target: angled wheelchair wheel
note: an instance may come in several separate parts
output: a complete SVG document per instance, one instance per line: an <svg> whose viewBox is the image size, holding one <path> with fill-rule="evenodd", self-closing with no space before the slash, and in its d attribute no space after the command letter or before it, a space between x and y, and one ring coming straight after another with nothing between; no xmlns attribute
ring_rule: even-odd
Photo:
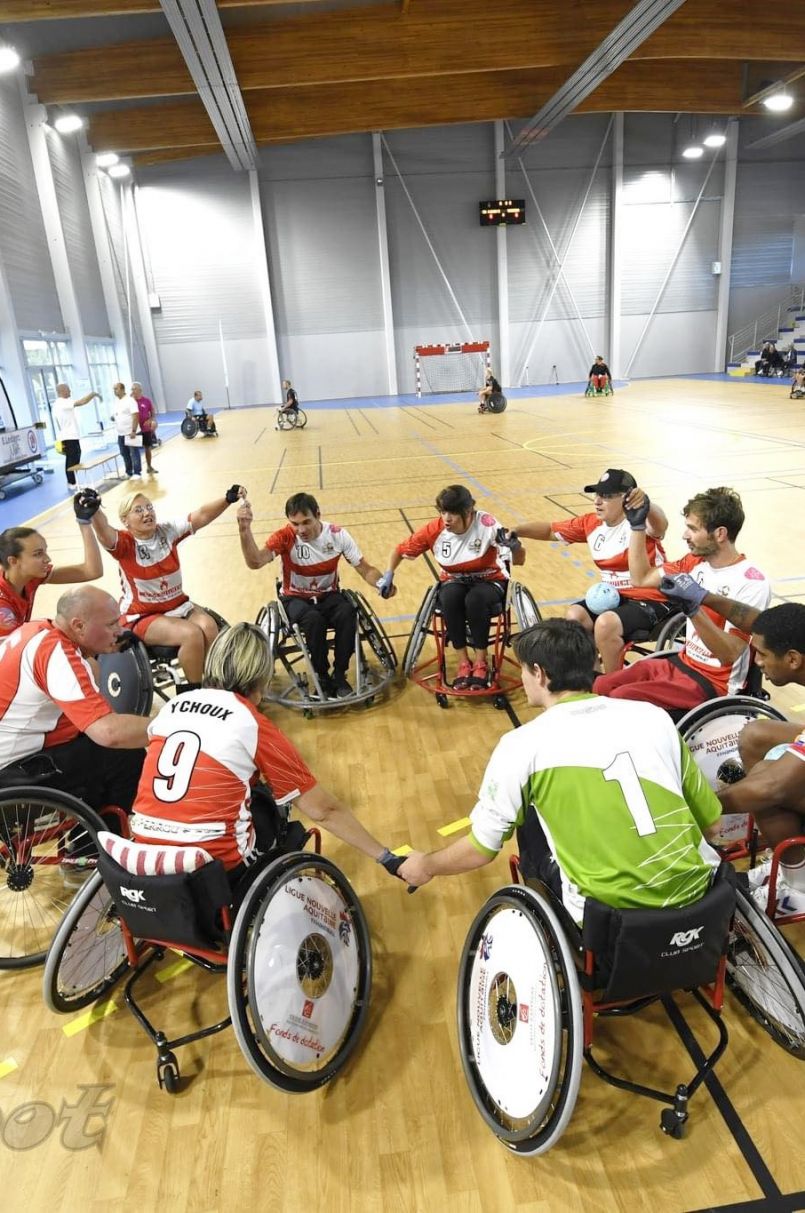
<svg viewBox="0 0 805 1213"><path fill-rule="evenodd" d="M0 969L23 969L42 963L64 915L78 888L95 872L96 843L94 834L105 828L103 820L79 799L56 789L36 787L19 787L0 791Z"/></svg>
<svg viewBox="0 0 805 1213"><path fill-rule="evenodd" d="M193 439L199 431L198 423L194 417L188 416L183 419L180 426L181 434L187 439Z"/></svg>
<svg viewBox="0 0 805 1213"><path fill-rule="evenodd" d="M579 1089L583 1049L583 1024L581 998L573 952L553 909L543 897L530 888L511 885L491 897L475 918L465 942L459 969L457 1009L459 1045L464 1073L473 1099L483 1119L503 1144L520 1155L539 1155L550 1149L561 1137L572 1115Z"/></svg>
<svg viewBox="0 0 805 1213"><path fill-rule="evenodd" d="M431 621L438 602L438 596L440 583L436 582L428 591L419 609L406 645L403 660L403 672L406 677L410 677L417 664L430 628Z"/></svg>
<svg viewBox="0 0 805 1213"><path fill-rule="evenodd" d="M149 716L152 708L154 692L153 676L148 651L140 640L135 640L129 648L122 652L100 654L98 658L100 673L100 691L116 713Z"/></svg>
<svg viewBox="0 0 805 1213"><path fill-rule="evenodd" d="M295 422L292 414L280 411L278 411L277 418L277 423L280 430L289 430L295 428Z"/></svg>
<svg viewBox="0 0 805 1213"><path fill-rule="evenodd" d="M511 589L511 598L515 616L520 632L540 622L542 618L539 608L530 590L520 583L513 582Z"/></svg>
<svg viewBox="0 0 805 1213"><path fill-rule="evenodd" d="M681 650L684 644L687 621L687 616L680 612L667 618L657 633L655 647L655 652L666 651L673 652Z"/></svg>
<svg viewBox="0 0 805 1213"><path fill-rule="evenodd" d="M486 409L487 411L495 414L499 414L505 411L507 406L507 398L501 393L492 392L487 400Z"/></svg>
<svg viewBox="0 0 805 1213"><path fill-rule="evenodd" d="M43 979L43 994L46 1005L54 1012L67 1013L81 1009L101 999L119 981L130 967L115 905L97 870L79 891L70 905L57 931L46 958Z"/></svg>
<svg viewBox="0 0 805 1213"><path fill-rule="evenodd" d="M805 1059L805 970L799 957L775 925L746 892L738 888L735 915L728 945L726 982L740 1003L777 1044L799 1059Z"/></svg>
<svg viewBox="0 0 805 1213"><path fill-rule="evenodd" d="M394 649L380 619L375 615L366 599L361 593L350 590L343 590L344 594L353 604L357 612L361 636L368 644L382 666L388 670L395 670L397 666L397 657Z"/></svg>
<svg viewBox="0 0 805 1213"><path fill-rule="evenodd" d="M251 1068L263 1080L287 1092L308 1092L325 1085L341 1070L359 1042L368 1014L372 967L369 929L358 898L338 868L323 856L309 856L301 852L278 858L259 876L247 894L236 919L230 945L227 978L230 1013L238 1042Z"/></svg>
<svg viewBox="0 0 805 1213"><path fill-rule="evenodd" d="M308 419L306 414L303 409L298 409L296 413L295 428L301 429L305 428Z"/></svg>

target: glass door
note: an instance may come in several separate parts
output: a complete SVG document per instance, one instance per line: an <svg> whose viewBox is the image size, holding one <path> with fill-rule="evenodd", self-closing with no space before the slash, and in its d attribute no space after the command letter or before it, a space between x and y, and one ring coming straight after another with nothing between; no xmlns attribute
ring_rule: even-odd
<svg viewBox="0 0 805 1213"><path fill-rule="evenodd" d="M29 368L28 374L36 406L38 420L45 423L45 444L46 448L53 448L55 441L55 427L52 415L52 405L56 398L56 374L53 367Z"/></svg>

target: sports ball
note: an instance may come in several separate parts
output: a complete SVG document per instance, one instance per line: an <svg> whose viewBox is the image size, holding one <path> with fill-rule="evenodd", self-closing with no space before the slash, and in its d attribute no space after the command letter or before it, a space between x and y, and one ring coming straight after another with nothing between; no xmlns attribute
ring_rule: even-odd
<svg viewBox="0 0 805 1213"><path fill-rule="evenodd" d="M620 604L620 594L614 587L603 583L596 583L590 587L585 596L585 604L593 614L597 615L609 610L613 610Z"/></svg>

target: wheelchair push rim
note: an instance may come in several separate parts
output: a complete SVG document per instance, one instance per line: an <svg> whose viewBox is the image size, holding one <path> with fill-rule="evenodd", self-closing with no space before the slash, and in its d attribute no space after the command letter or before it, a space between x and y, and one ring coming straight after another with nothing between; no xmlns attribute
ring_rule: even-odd
<svg viewBox="0 0 805 1213"><path fill-rule="evenodd" d="M279 858L262 873L245 898L233 929L227 977L230 1012L238 1043L256 1075L285 1092L309 1092L326 1084L341 1070L359 1042L368 1012L372 970L369 930L358 898L338 868L323 857L299 853Z"/></svg>
<svg viewBox="0 0 805 1213"><path fill-rule="evenodd" d="M459 970L457 1008L459 1045L464 1075L481 1116L504 1145L520 1155L536 1155L544 1153L559 1140L571 1117L579 1089L582 1059L582 1013L579 987L572 951L551 908L530 889L514 886L502 890L489 899L474 920L465 943Z"/></svg>
<svg viewBox="0 0 805 1213"><path fill-rule="evenodd" d="M0 969L22 969L42 964L65 913L83 879L94 874L96 848L94 834L105 827L102 819L74 796L53 789L21 786L0 792Z"/></svg>
<svg viewBox="0 0 805 1213"><path fill-rule="evenodd" d="M100 873L96 871L78 892L63 919L47 955L43 978L43 994L46 1005L55 1013L68 1013L81 1009L101 999L130 968L124 937L112 897L104 884Z"/></svg>

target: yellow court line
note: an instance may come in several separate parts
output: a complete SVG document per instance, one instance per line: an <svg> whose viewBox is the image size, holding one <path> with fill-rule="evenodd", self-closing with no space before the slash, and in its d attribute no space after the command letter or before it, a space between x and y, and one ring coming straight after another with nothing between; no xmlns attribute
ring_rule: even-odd
<svg viewBox="0 0 805 1213"><path fill-rule="evenodd" d="M192 962L183 957L155 974L157 981L164 984L177 976L181 973L192 967Z"/></svg>
<svg viewBox="0 0 805 1213"><path fill-rule="evenodd" d="M409 844L405 844L401 846L394 849L392 853L397 856L406 856L412 852L412 848Z"/></svg>
<svg viewBox="0 0 805 1213"><path fill-rule="evenodd" d="M437 829L438 835L445 837L457 832L465 828L471 824L469 817L464 817Z"/></svg>
<svg viewBox="0 0 805 1213"><path fill-rule="evenodd" d="M793 705L790 710L797 711L801 711L805 710L805 703L800 703L802 704Z"/></svg>
<svg viewBox="0 0 805 1213"><path fill-rule="evenodd" d="M18 1069L18 1064L15 1059L9 1057L0 1062L0 1079Z"/></svg>
<svg viewBox="0 0 805 1213"><path fill-rule="evenodd" d="M84 1014L71 1021L63 1027L63 1032L66 1036L70 1037L87 1028L92 1024L116 1012L118 1008L117 1004L111 999L93 1007Z"/></svg>

